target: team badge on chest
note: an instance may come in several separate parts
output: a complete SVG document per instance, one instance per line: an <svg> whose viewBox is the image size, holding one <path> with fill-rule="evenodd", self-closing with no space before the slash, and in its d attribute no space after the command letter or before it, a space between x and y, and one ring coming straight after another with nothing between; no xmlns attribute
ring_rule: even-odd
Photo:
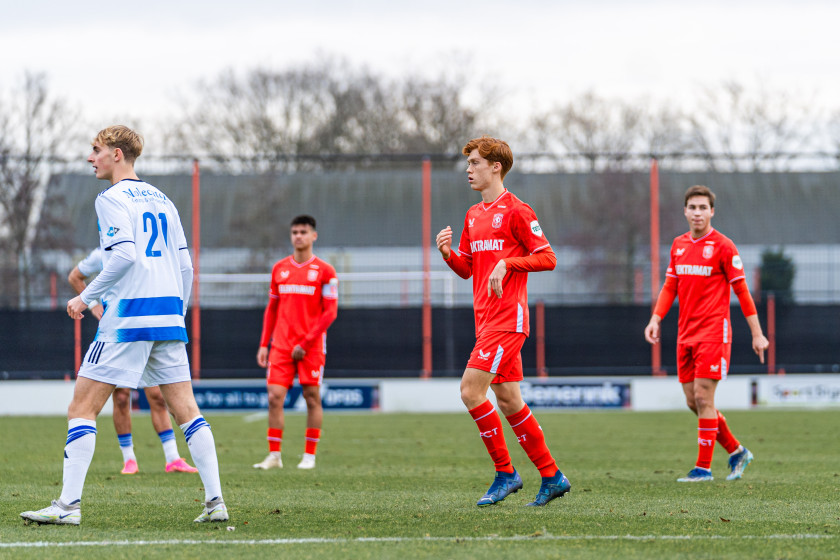
<svg viewBox="0 0 840 560"><path fill-rule="evenodd" d="M707 259L711 258L713 254L714 250L714 246L710 245L706 245L703 249L702 254L703 257Z"/></svg>
<svg viewBox="0 0 840 560"><path fill-rule="evenodd" d="M502 224L503 217L503 213L498 213L493 216L492 223L492 227L496 229L500 228Z"/></svg>
<svg viewBox="0 0 840 560"><path fill-rule="evenodd" d="M311 282L313 282L317 280L319 271L318 270L310 269L307 274L307 280Z"/></svg>

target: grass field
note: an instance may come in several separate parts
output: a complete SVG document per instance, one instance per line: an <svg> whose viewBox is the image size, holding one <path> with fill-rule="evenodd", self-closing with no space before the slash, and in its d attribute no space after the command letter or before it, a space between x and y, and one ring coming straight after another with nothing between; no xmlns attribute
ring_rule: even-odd
<svg viewBox="0 0 840 560"><path fill-rule="evenodd" d="M141 473L133 476L120 476L121 459L110 417L100 418L96 453L87 478L81 527L23 525L18 512L44 507L60 494L62 450L66 432L65 419L0 417L0 558L112 558L119 555L134 557L205 558L214 553L240 557L329 558L739 558L840 558L840 410L796 411L753 411L727 413L732 429L757 457L740 481L726 482L726 454L718 447L713 465L714 483L676 484L692 466L696 452L695 421L689 412L537 412L552 451L573 485L571 493L541 509L523 507L536 494L540 477L507 430L514 463L523 475L525 489L494 506L480 509L474 505L493 478L492 465L468 414L408 415L327 415L315 471L298 471L295 466L302 451L304 417L288 416L284 445L285 469L262 472L250 467L265 456L265 416L256 415L209 415L219 451L222 481L232 521L212 526L191 523L201 510L203 493L198 475L164 474L162 448L147 416L134 417L134 437ZM178 448L189 457L181 434Z"/></svg>

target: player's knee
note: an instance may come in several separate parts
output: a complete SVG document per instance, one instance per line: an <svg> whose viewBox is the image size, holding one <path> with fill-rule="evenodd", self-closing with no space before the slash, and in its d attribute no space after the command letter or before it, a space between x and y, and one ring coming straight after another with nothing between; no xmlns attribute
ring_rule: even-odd
<svg viewBox="0 0 840 560"><path fill-rule="evenodd" d="M469 410L470 409L474 408L483 402L486 396L484 398L475 391L470 387L462 385L461 388L461 400Z"/></svg>
<svg viewBox="0 0 840 560"><path fill-rule="evenodd" d="M269 392L268 397L268 401L269 407L274 408L278 407L282 408L286 397L272 392Z"/></svg>
<svg viewBox="0 0 840 560"><path fill-rule="evenodd" d="M155 394L151 394L147 393L146 395L151 409L166 409L166 403L163 397L160 393Z"/></svg>
<svg viewBox="0 0 840 560"><path fill-rule="evenodd" d="M118 389L113 392L112 398L113 402L113 406L117 408L123 408L130 407L131 401L131 394L130 390L120 390Z"/></svg>
<svg viewBox="0 0 840 560"><path fill-rule="evenodd" d="M714 406L714 401L712 397L704 393L702 394L695 394L694 399L695 405L693 409L696 411L702 410Z"/></svg>

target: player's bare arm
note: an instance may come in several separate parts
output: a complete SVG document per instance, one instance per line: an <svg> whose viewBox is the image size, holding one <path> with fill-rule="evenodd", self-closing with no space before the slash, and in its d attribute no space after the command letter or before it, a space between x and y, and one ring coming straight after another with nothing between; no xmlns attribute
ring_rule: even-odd
<svg viewBox="0 0 840 560"><path fill-rule="evenodd" d="M764 353L769 347L769 340L764 336L759 322L758 315L752 315L746 318L752 334L752 347L754 351L760 358L760 363L764 364Z"/></svg>
<svg viewBox="0 0 840 560"><path fill-rule="evenodd" d="M660 339L660 326L661 318L657 315L653 314L649 322L644 331L644 335L646 340L651 344L655 344L659 343Z"/></svg>
<svg viewBox="0 0 840 560"><path fill-rule="evenodd" d="M437 247L444 259L449 259L451 253L452 231L449 225L437 234L436 239L436 243Z"/></svg>
<svg viewBox="0 0 840 560"><path fill-rule="evenodd" d="M268 367L268 347L262 346L258 348L258 350L256 358L257 362L260 367L264 368Z"/></svg>
<svg viewBox="0 0 840 560"><path fill-rule="evenodd" d="M502 282L507 271L507 267L504 260L500 260L493 269L488 280L488 297L494 292L498 298L502 298L503 291Z"/></svg>

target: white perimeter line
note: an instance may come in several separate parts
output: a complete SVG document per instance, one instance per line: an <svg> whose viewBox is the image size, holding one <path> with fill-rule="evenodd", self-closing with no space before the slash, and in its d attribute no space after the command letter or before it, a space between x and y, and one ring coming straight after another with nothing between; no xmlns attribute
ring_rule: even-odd
<svg viewBox="0 0 840 560"><path fill-rule="evenodd" d="M630 535L563 535L519 536L501 537L497 536L475 537L378 537L347 539L343 538L302 538L243 540L213 539L205 540L184 539L174 540L145 540L50 542L22 542L0 543L0 548L51 548L56 547L129 546L180 545L211 544L216 545L265 545L288 544L335 544L374 543L471 542L496 541L544 541L598 540L611 541L623 540L632 541L677 541L700 540L761 540L765 539L788 540L821 539L834 539L836 535L798 534L776 534L767 536L757 535L728 536L716 535L646 535L642 536Z"/></svg>

